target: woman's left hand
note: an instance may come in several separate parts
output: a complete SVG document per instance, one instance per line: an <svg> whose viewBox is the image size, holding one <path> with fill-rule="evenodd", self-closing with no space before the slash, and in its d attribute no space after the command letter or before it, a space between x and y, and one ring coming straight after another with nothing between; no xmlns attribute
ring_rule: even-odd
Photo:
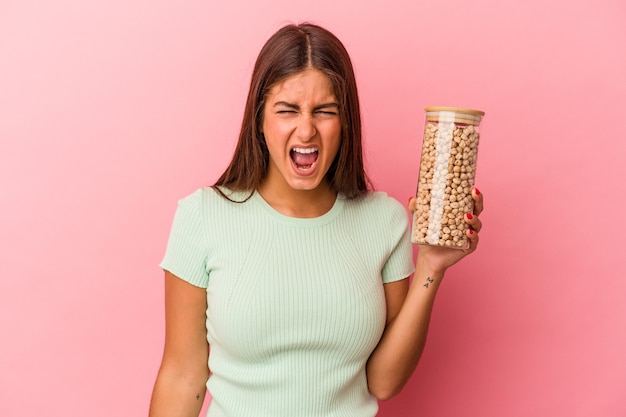
<svg viewBox="0 0 626 417"><path fill-rule="evenodd" d="M473 213L466 213L464 218L469 227L466 232L469 243L468 247L463 249L448 248L438 246L420 245L418 255L418 263L423 263L432 271L444 272L449 267L453 265L466 256L476 250L479 239L478 235L482 227L482 223L478 217L483 210L483 195L479 192L477 188L472 188L472 196L474 204ZM409 202L409 209L412 213L415 209L416 198L412 198Z"/></svg>

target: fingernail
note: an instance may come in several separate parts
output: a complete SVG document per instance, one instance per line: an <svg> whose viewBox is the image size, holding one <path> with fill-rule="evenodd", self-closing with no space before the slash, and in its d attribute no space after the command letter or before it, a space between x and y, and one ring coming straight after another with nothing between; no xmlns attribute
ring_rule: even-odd
<svg viewBox="0 0 626 417"><path fill-rule="evenodd" d="M409 197L408 202L409 205L411 201L411 199L414 197L411 197L413 196Z"/></svg>
<svg viewBox="0 0 626 417"><path fill-rule="evenodd" d="M478 195L480 194L480 190L479 192L478 188L475 187L474 190L475 190L475 194Z"/></svg>
<svg viewBox="0 0 626 417"><path fill-rule="evenodd" d="M474 231L472 229L468 229L469 234L472 235L474 234Z"/></svg>

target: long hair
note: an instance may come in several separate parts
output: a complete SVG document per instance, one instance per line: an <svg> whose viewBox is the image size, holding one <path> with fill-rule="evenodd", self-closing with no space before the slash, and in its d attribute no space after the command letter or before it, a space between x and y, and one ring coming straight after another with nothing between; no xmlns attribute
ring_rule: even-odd
<svg viewBox="0 0 626 417"><path fill-rule="evenodd" d="M235 191L252 191L257 190L266 176L269 162L269 152L261 130L264 106L268 95L273 86L292 75L310 68L317 69L326 75L331 83L334 94L339 102L339 113L342 126L340 148L326 175L327 180L334 191L342 193L348 198L354 198L368 191L370 183L364 171L360 109L356 82L350 58L345 48L338 38L326 29L309 23L297 25L289 25L280 29L268 40L259 53L254 68L239 137L232 161L213 187L224 196L219 187L223 186Z"/></svg>

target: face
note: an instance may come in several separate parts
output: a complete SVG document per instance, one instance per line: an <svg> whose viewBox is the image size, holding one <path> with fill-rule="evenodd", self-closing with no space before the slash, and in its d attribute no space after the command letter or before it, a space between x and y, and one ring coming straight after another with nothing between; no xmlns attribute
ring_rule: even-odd
<svg viewBox="0 0 626 417"><path fill-rule="evenodd" d="M270 155L267 176L265 180L265 186L285 187L289 190L309 191L318 189L325 181L326 173L337 155L340 143L341 127L338 102L332 90L332 86L328 78L320 70L309 69L289 77L272 88L266 100L263 116L262 129Z"/></svg>

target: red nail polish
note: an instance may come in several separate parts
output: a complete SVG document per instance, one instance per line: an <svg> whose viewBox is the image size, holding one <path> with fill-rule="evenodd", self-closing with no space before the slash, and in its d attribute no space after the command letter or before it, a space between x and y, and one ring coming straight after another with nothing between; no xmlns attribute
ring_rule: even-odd
<svg viewBox="0 0 626 417"><path fill-rule="evenodd" d="M481 192L477 189L479 188L474 188L475 190L476 195L479 195L480 193Z"/></svg>
<svg viewBox="0 0 626 417"><path fill-rule="evenodd" d="M408 202L410 205L411 200L413 197L409 197Z"/></svg>
<svg viewBox="0 0 626 417"><path fill-rule="evenodd" d="M475 232L471 229L468 230L470 235L473 235L474 233Z"/></svg>
<svg viewBox="0 0 626 417"><path fill-rule="evenodd" d="M473 219L473 217L471 213L466 213L467 220L468 218L469 220Z"/></svg>

